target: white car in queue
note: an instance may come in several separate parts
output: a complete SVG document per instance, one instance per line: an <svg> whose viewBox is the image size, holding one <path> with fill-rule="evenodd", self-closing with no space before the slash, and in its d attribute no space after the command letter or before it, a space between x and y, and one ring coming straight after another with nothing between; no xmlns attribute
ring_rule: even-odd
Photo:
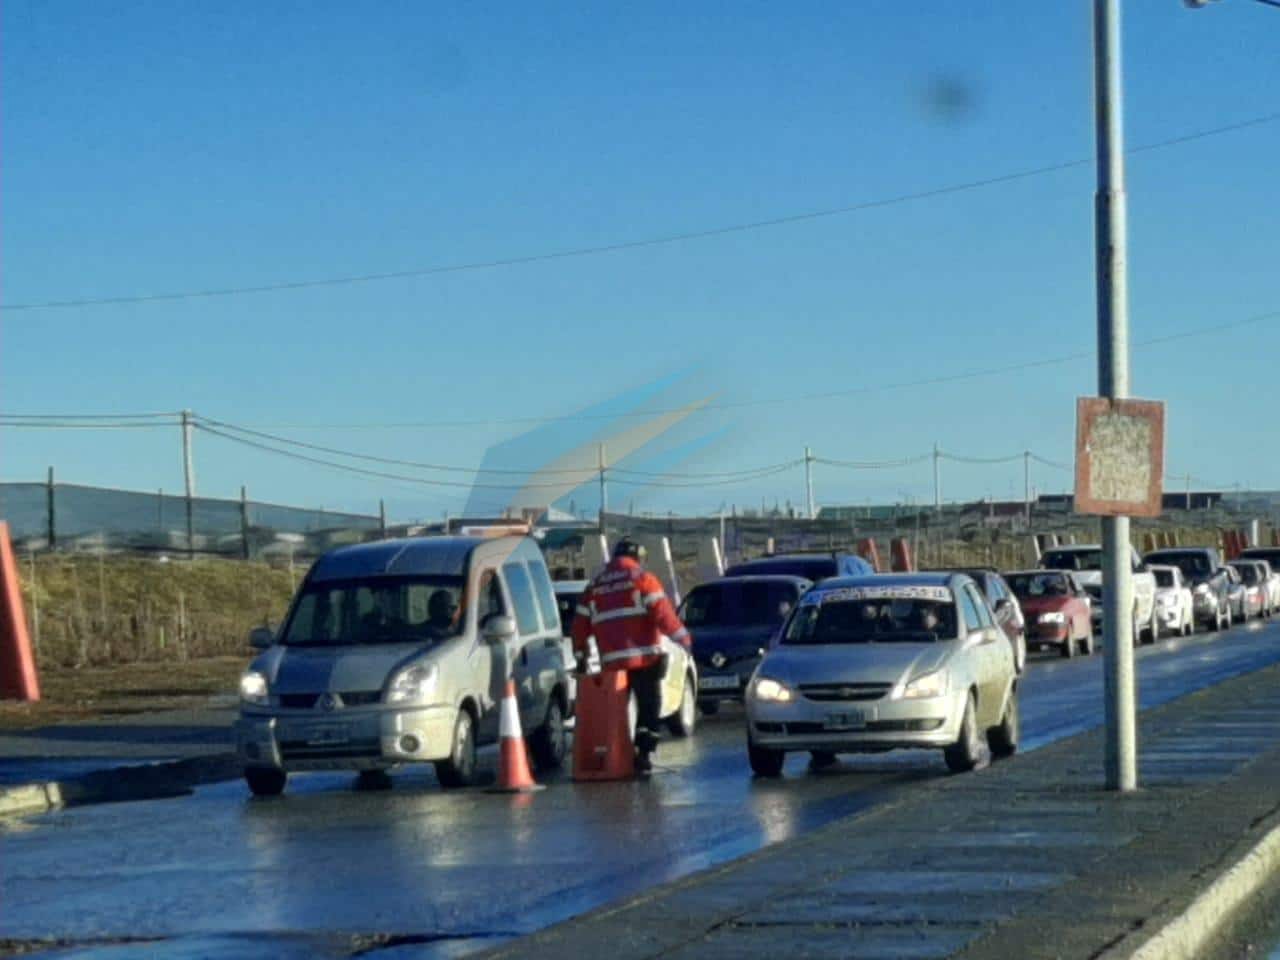
<svg viewBox="0 0 1280 960"><path fill-rule="evenodd" d="M787 751L809 751L815 766L830 764L837 754L908 748L941 748L948 767L955 773L975 769L991 755L1004 758L1016 752L1020 733L1014 654L983 595L968 576L952 573L921 573L828 579L804 594L777 641L756 670L746 694L750 767L757 776L779 777Z"/></svg>

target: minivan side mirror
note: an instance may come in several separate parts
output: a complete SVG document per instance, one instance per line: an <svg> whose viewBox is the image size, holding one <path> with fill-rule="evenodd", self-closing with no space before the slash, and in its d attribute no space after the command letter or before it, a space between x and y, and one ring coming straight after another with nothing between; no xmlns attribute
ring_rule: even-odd
<svg viewBox="0 0 1280 960"><path fill-rule="evenodd" d="M275 632L271 627L265 626L259 626L252 629L249 634L248 641L251 647L258 650L265 650L271 647L275 642Z"/></svg>
<svg viewBox="0 0 1280 960"><path fill-rule="evenodd" d="M505 615L498 614L488 617L482 627L482 635L485 642L492 644L503 644L514 638L516 634L516 627L512 618Z"/></svg>
<svg viewBox="0 0 1280 960"><path fill-rule="evenodd" d="M1003 615L1011 610L1012 604L1009 598L1005 597L1001 597L996 602L994 606L994 612L999 615Z"/></svg>

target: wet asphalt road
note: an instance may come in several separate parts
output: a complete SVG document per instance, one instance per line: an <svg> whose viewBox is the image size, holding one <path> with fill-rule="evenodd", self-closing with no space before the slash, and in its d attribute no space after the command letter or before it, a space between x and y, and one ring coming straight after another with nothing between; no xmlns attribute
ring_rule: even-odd
<svg viewBox="0 0 1280 960"><path fill-rule="evenodd" d="M354 946L384 960L450 956L540 927L662 882L798 834L947 774L938 754L910 752L854 757L821 774L807 773L805 756L791 757L782 782L753 782L746 763L740 710L732 709L703 724L693 740L663 744L657 774L647 783L575 785L556 777L545 792L525 798L439 790L429 770L399 773L390 793L356 793L350 775L295 775L284 798L251 801L240 782L203 788L187 798L73 809L8 827L0 837L0 938L10 941L58 939L64 946L51 955L104 958L350 956ZM1139 649L1140 699L1145 708L1217 682L1280 661L1280 625L1256 625ZM1072 660L1035 657L1021 687L1024 750L1100 725L1102 714L1102 655Z"/></svg>

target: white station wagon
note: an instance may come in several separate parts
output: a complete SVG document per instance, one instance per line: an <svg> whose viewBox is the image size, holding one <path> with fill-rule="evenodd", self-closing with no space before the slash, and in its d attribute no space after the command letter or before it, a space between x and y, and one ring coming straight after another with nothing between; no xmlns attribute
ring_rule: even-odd
<svg viewBox="0 0 1280 960"><path fill-rule="evenodd" d="M832 763L836 754L904 748L939 748L952 772L971 770L992 755L1003 757L1015 753L1020 733L1014 655L983 595L968 576L952 573L868 576L827 580L807 592L789 617L780 638L757 669L747 689L748 749L751 768L759 776L778 777L788 751L809 751L816 766Z"/></svg>

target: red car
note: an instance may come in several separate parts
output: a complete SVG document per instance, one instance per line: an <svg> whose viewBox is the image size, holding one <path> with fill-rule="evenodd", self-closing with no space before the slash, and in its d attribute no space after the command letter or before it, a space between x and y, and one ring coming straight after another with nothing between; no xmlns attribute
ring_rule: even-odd
<svg viewBox="0 0 1280 960"><path fill-rule="evenodd" d="M1087 655L1093 653L1094 643L1091 615L1091 602L1087 593L1069 572L1057 570L1034 570L1005 573L1004 578L1019 602L1026 621L1026 641L1028 648L1055 647L1066 657L1073 657L1078 649Z"/></svg>

